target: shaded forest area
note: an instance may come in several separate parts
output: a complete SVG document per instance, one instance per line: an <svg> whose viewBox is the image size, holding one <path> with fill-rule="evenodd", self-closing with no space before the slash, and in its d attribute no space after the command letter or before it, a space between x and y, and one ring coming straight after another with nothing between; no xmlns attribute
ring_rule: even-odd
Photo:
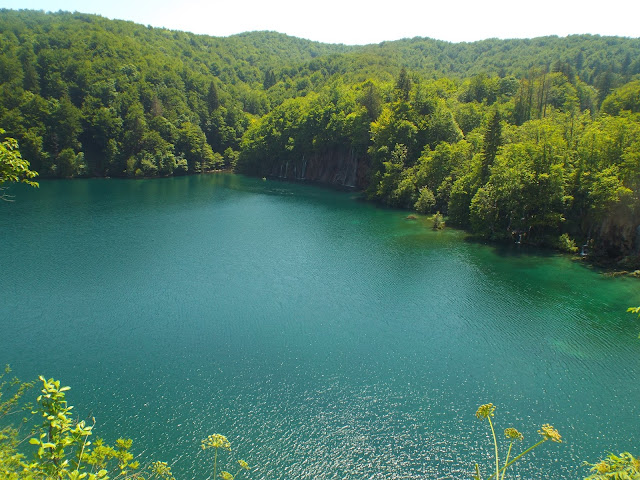
<svg viewBox="0 0 640 480"><path fill-rule="evenodd" d="M220 38L154 28L82 14L0 10L0 127L18 141L23 156L42 177L112 176L117 177L168 176L231 168L241 173L341 185L362 189L370 199L395 207L447 214L449 224L459 225L484 238L547 245L575 253L584 244L591 255L615 261L625 268L637 267L640 242L640 39L580 35L519 40L492 40L455 44L421 37L365 46L326 45L271 32L254 32Z"/></svg>

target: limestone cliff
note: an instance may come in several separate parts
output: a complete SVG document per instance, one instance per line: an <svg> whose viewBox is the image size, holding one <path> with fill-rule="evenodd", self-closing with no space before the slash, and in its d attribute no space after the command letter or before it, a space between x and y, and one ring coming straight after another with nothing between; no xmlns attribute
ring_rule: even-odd
<svg viewBox="0 0 640 480"><path fill-rule="evenodd" d="M351 149L332 149L320 153L316 153L293 160L274 161L266 175L284 180L307 181L330 185L360 189L367 187L367 177L369 169L369 163L367 158Z"/></svg>
<svg viewBox="0 0 640 480"><path fill-rule="evenodd" d="M624 258L628 261L635 257L636 263L640 257L640 218L632 212L626 209L618 209L604 219L601 223L597 233L596 248L595 255L602 257L607 257L613 259L619 259Z"/></svg>

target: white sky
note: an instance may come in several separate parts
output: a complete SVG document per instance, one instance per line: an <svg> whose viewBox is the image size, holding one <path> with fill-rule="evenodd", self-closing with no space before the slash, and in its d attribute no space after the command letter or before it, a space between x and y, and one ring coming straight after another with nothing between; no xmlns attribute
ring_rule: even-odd
<svg viewBox="0 0 640 480"><path fill-rule="evenodd" d="M253 30L272 30L298 37L330 43L363 44L421 36L456 42L481 40L487 38L528 38L547 35L562 36L585 33L634 37L640 37L640 0L537 0L533 1L511 0L425 0L419 1L397 0L324 0L320 1L290 0L82 0L0 0L0 8L54 11L63 10L97 14L110 18L129 20L142 24L217 36L224 36Z"/></svg>

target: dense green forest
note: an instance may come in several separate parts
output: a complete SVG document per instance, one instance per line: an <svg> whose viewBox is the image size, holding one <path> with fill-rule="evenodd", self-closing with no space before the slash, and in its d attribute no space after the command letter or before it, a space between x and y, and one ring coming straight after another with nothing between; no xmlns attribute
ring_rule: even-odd
<svg viewBox="0 0 640 480"><path fill-rule="evenodd" d="M219 38L155 28L83 14L1 10L0 21L0 127L19 142L21 154L42 177L110 176L123 177L180 175L227 168L252 175L335 184L364 190L369 198L391 206L447 215L449 224L463 226L483 238L549 245L575 252L584 244L591 255L637 266L640 217L640 39L581 35L520 40L490 40L460 44L417 38L364 46L324 45L272 32L254 32Z"/></svg>

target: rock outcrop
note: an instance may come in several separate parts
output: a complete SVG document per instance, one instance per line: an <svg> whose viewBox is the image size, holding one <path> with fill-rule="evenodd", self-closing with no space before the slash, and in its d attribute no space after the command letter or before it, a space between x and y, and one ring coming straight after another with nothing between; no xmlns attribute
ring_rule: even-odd
<svg viewBox="0 0 640 480"><path fill-rule="evenodd" d="M274 162L268 175L285 180L302 181L307 181L336 186L358 189L365 188L367 184L367 177L369 169L368 159L353 150L333 149L320 153L316 153L293 160Z"/></svg>

